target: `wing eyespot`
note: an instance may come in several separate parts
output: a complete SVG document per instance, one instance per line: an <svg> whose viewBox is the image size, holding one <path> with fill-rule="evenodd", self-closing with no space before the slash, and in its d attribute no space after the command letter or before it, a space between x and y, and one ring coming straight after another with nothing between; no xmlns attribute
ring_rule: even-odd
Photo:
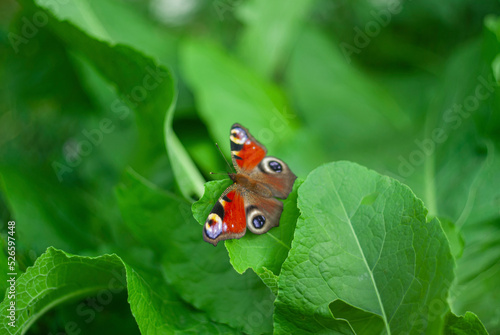
<svg viewBox="0 0 500 335"><path fill-rule="evenodd" d="M274 160L272 160L267 163L270 169L277 173L281 173L283 170L283 169L282 165L278 162Z"/></svg>
<svg viewBox="0 0 500 335"><path fill-rule="evenodd" d="M206 236L210 238L211 239L216 239L223 231L223 227L222 220L219 215L215 214L216 213L211 213L208 217L204 228Z"/></svg>
<svg viewBox="0 0 500 335"><path fill-rule="evenodd" d="M255 215L252 220L252 222L253 226L257 229L261 229L264 226L266 219L263 215Z"/></svg>
<svg viewBox="0 0 500 335"><path fill-rule="evenodd" d="M268 156L269 157L265 157L259 165L260 170L265 173L270 174L275 174L284 172L286 168L286 165L280 160L274 157Z"/></svg>
<svg viewBox="0 0 500 335"><path fill-rule="evenodd" d="M260 234L264 232L265 230L265 225L267 220L266 217L262 211L257 208L259 207L251 205L253 206L249 206L246 210L247 222L247 226L252 232L256 234Z"/></svg>

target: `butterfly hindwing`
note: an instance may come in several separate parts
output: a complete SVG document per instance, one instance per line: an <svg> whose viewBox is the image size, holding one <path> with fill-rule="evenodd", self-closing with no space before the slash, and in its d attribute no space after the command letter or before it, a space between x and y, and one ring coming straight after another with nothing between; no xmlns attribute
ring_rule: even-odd
<svg viewBox="0 0 500 335"><path fill-rule="evenodd" d="M283 210L283 203L275 198L267 198L261 197L252 192L245 191L243 194L245 203L246 225L249 230L255 234L262 234L279 225L280 216Z"/></svg>
<svg viewBox="0 0 500 335"><path fill-rule="evenodd" d="M216 202L205 223L203 231L204 240L216 246L219 241L234 238L239 238L245 234L246 228L246 218L244 200L241 187L236 184L234 184L227 188L226 190Z"/></svg>
<svg viewBox="0 0 500 335"><path fill-rule="evenodd" d="M297 177L293 173L289 168L288 165L278 158L271 156L266 156L258 165L255 169L250 172L249 177L266 186L271 192L273 196L283 199L287 198L293 187L294 182Z"/></svg>
<svg viewBox="0 0 500 335"><path fill-rule="evenodd" d="M275 157L266 156L267 149L255 139L246 128L237 123L232 126L230 137L232 159L235 167L239 172L246 175L269 188L274 197L285 199L291 191L296 177L291 171L285 162Z"/></svg>

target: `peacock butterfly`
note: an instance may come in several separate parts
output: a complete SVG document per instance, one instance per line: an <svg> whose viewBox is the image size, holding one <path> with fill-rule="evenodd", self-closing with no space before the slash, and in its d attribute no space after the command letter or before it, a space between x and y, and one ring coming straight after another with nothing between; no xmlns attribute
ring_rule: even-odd
<svg viewBox="0 0 500 335"><path fill-rule="evenodd" d="M231 127L230 140L232 160L236 173L227 173L234 183L226 189L215 204L204 225L203 234L204 240L216 246L219 241L240 238L245 234L247 228L255 234L262 234L279 225L280 216L283 210L283 203L275 198L286 199L291 191L296 177L286 164L278 158L266 155L267 149L253 137L246 128L236 123Z"/></svg>

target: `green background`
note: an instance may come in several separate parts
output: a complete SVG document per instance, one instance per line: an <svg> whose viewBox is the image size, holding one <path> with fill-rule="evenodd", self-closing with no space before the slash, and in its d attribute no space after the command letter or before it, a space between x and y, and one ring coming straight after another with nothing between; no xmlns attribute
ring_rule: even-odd
<svg viewBox="0 0 500 335"><path fill-rule="evenodd" d="M242 124L276 156L284 160L301 180L321 164L343 160L355 162L406 184L424 203L430 218L439 217L456 263L454 278L447 300L454 314L475 313L491 334L500 334L500 146L500 2L496 0L398 1L249 0L125 1L7 0L0 3L0 227L5 251L7 247L8 220L16 220L16 253L19 274L25 271L51 246L71 254L94 257L115 253L120 257L95 260L110 263L102 267L127 273L128 294L121 290L90 323L78 308L96 294L81 293L40 314L29 330L34 335L61 332L72 319L84 333L105 334L110 323L119 334L188 331L193 324L205 324L207 328L190 331L220 333L232 332L263 333L272 331L272 317L254 329L232 317L230 306L251 296L257 301L274 301L273 276L278 275L287 253L277 252L282 260L268 268L251 262L235 242L226 243L234 268L240 273L251 267L242 277L229 266L226 248L220 245L210 254L215 268L210 281L238 281L226 295L227 306L220 305L211 289L185 283L208 280L197 257L208 250L201 237L201 227L195 223L189 206L203 195L203 182L217 178L209 173L227 170L214 142L229 156L229 128L235 121ZM176 302L155 322L175 324L173 329L141 323L142 304L163 306L154 297L131 298L131 286L138 291L153 286L158 298ZM71 259L53 250L40 261L57 264L56 256L71 264ZM5 258L2 254L0 288L6 289ZM285 217L294 223L298 213L295 207ZM241 309L249 314L255 307L251 301ZM211 196L213 200L224 185L219 184ZM162 228L163 219L176 225ZM78 275L64 279L77 283ZM185 319L173 317L178 309ZM302 195L314 198L314 191Z"/></svg>

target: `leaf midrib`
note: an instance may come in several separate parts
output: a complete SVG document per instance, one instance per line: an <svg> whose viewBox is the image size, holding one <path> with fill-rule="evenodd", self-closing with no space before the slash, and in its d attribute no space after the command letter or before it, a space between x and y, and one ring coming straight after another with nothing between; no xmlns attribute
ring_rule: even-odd
<svg viewBox="0 0 500 335"><path fill-rule="evenodd" d="M345 217L348 223L353 235L362 257L363 261L370 276L377 298L379 305L381 309L384 323L388 335L392 334L391 333L384 307L381 298L379 291L374 278L373 273L370 269L363 251L353 227L352 223L348 215L343 202L334 183L330 177L330 181L332 185L332 189L333 189L338 200L341 205L344 212Z"/></svg>

